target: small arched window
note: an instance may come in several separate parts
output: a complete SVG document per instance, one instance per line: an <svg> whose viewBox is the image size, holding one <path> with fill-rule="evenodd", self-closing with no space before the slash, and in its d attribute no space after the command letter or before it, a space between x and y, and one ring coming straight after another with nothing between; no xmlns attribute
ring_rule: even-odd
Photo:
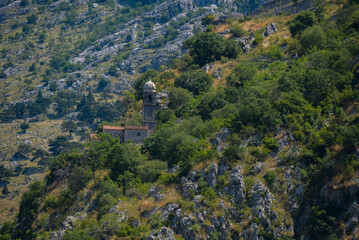
<svg viewBox="0 0 359 240"><path fill-rule="evenodd" d="M148 102L152 102L152 95L149 95L148 98Z"/></svg>

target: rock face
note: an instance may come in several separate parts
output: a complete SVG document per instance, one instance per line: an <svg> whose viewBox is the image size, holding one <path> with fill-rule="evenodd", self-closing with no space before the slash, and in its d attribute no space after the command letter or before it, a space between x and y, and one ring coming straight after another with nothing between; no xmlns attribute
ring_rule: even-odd
<svg viewBox="0 0 359 240"><path fill-rule="evenodd" d="M191 196L192 194L197 193L197 188L198 188L197 184L190 181L186 178L184 177L183 176L181 180L182 190L182 196L185 198L187 198Z"/></svg>
<svg viewBox="0 0 359 240"><path fill-rule="evenodd" d="M182 48L182 42L192 36L195 30L205 30L201 23L201 18L210 12L213 12L216 8L206 1L198 1L202 4L196 4L191 0L172 0L168 1L164 1L153 9L140 15L121 26L118 32L97 40L97 44L101 46L101 49L92 46L86 49L70 61L75 62L86 63L86 58L96 59L99 63L105 56L113 56L121 52L126 51L127 42L126 37L131 33L133 49L129 56L119 64L120 70L131 75L138 73L142 73L149 69L159 69L160 66L169 64L175 58L180 56L185 52ZM165 36L167 27L165 23L170 21L177 22L181 20L188 12L197 10L199 6L204 7L205 11L201 15L191 19L191 22L184 23L178 30L179 34L176 38L168 42L163 46L153 49L148 49L146 46L155 40L160 37ZM153 33L145 38L142 39L137 37L139 32L143 32L141 24L149 20L155 24L152 28ZM164 23L163 13L169 13ZM84 69L92 69L91 65L87 65ZM219 3L223 5L228 3Z"/></svg>
<svg viewBox="0 0 359 240"><path fill-rule="evenodd" d="M170 229L166 227L164 227L157 231L156 230L152 232L151 233L146 239L147 240L175 240L173 231Z"/></svg>
<svg viewBox="0 0 359 240"><path fill-rule="evenodd" d="M257 217L260 222L264 227L268 227L270 224L269 220L269 216L271 216L272 201L274 200L274 196L270 193L269 189L265 186L258 180L254 183L253 189L250 193L251 196L252 194L252 199L251 203L252 211L254 216Z"/></svg>
<svg viewBox="0 0 359 240"><path fill-rule="evenodd" d="M265 32L261 35L266 37L272 35L273 33L277 31L277 29L275 23L270 23L269 27L268 25L265 31Z"/></svg>
<svg viewBox="0 0 359 240"><path fill-rule="evenodd" d="M163 200L164 198L164 194L160 193L160 190L155 187L154 187L150 189L148 193L148 197L152 197L157 201Z"/></svg>
<svg viewBox="0 0 359 240"><path fill-rule="evenodd" d="M229 184L227 192L227 194L233 197L236 204L241 204L245 198L244 189L244 184L242 172L240 166L236 166L238 167L233 168L231 172L230 173L229 180Z"/></svg>
<svg viewBox="0 0 359 240"><path fill-rule="evenodd" d="M248 53L251 48L253 47L253 43L255 39L254 34L252 33L248 36L247 36L236 39L242 47L244 53Z"/></svg>

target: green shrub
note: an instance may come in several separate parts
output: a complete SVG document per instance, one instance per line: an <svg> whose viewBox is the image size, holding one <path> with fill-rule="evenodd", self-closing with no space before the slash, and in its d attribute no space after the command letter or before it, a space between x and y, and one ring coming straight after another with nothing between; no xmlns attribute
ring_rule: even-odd
<svg viewBox="0 0 359 240"><path fill-rule="evenodd" d="M169 92L168 96L169 100L169 107L174 110L175 110L183 106L188 102L189 102L192 97L193 97L192 93L187 90L183 88L172 88Z"/></svg>
<svg viewBox="0 0 359 240"><path fill-rule="evenodd" d="M49 195L45 198L44 205L44 209L52 208L54 209L58 206L59 202L57 197L53 195Z"/></svg>
<svg viewBox="0 0 359 240"><path fill-rule="evenodd" d="M113 207L116 202L116 200L111 194L107 193L101 196L98 202L98 219L99 219L109 211L111 207Z"/></svg>
<svg viewBox="0 0 359 240"><path fill-rule="evenodd" d="M255 63L247 61L242 61L244 62L241 62L237 65L235 67L227 78L226 80L228 85L235 87L239 87L244 85L245 83L250 82L251 82L253 77L258 71L258 65Z"/></svg>
<svg viewBox="0 0 359 240"><path fill-rule="evenodd" d="M202 70L195 70L197 71L191 70L184 73L180 76L176 78L174 83L176 87L180 87L188 90L194 94L199 96L199 94L207 91L211 88L213 84L213 80L205 71L201 69ZM183 90L182 93L183 95Z"/></svg>
<svg viewBox="0 0 359 240"><path fill-rule="evenodd" d="M266 148L261 149L257 147L252 150L251 149L251 154L255 157L260 161L264 161L269 155L270 154L270 150Z"/></svg>
<svg viewBox="0 0 359 240"><path fill-rule="evenodd" d="M278 174L274 171L268 171L263 177L268 187L272 189L274 186L277 180Z"/></svg>
<svg viewBox="0 0 359 240"><path fill-rule="evenodd" d="M150 217L150 222L149 222L151 229L157 229L165 225L164 224L164 223L160 214L155 214Z"/></svg>
<svg viewBox="0 0 359 240"><path fill-rule="evenodd" d="M202 24L204 25L208 25L213 24L214 21L216 17L216 15L212 14L210 14L208 15L203 18L202 19Z"/></svg>
<svg viewBox="0 0 359 240"><path fill-rule="evenodd" d="M234 24L236 25L232 25L230 28L230 31L234 37L241 37L245 35L246 33L244 29L238 24Z"/></svg>
<svg viewBox="0 0 359 240"><path fill-rule="evenodd" d="M292 36L294 36L301 33L303 30L314 25L316 21L316 17L314 12L310 11L303 11L300 13L292 19L289 23L289 29L291 33Z"/></svg>
<svg viewBox="0 0 359 240"><path fill-rule="evenodd" d="M69 188L73 191L78 191L82 189L92 177L92 173L93 174L91 170L88 166L86 167L77 167L77 166L73 168L70 179Z"/></svg>
<svg viewBox="0 0 359 240"><path fill-rule="evenodd" d="M302 47L305 51L309 50L314 47L322 48L325 46L326 42L326 36L324 32L321 27L317 26L313 26L315 27L310 27L304 30L301 35L299 41Z"/></svg>
<svg viewBox="0 0 359 240"><path fill-rule="evenodd" d="M175 175L170 173L162 172L159 177L158 180L158 182L163 184L166 185L167 185L174 182L175 178Z"/></svg>
<svg viewBox="0 0 359 240"><path fill-rule="evenodd" d="M247 194L252 190L254 184L254 180L253 178L249 176L245 176L244 179L245 190Z"/></svg>
<svg viewBox="0 0 359 240"><path fill-rule="evenodd" d="M275 138L266 137L264 140L264 146L269 149L276 152L277 151L279 150L280 146L280 145Z"/></svg>
<svg viewBox="0 0 359 240"><path fill-rule="evenodd" d="M196 64L202 66L213 61L220 60L222 56L230 58L234 58L240 53L240 49L236 41L230 40L225 39L216 33L212 32L206 32L204 33L197 34L191 38L184 41L183 44L184 48L188 49L190 54L194 59Z"/></svg>
<svg viewBox="0 0 359 240"><path fill-rule="evenodd" d="M161 175L161 171L162 172L167 169L167 164L164 162L157 160L153 160L155 161L149 161L143 162L145 163L141 165L138 170L140 178L141 178L142 182L153 182L157 180Z"/></svg>
<svg viewBox="0 0 359 240"><path fill-rule="evenodd" d="M282 58L283 56L283 54L280 47L278 46L270 46L264 54L266 56L272 59L273 60L278 60Z"/></svg>

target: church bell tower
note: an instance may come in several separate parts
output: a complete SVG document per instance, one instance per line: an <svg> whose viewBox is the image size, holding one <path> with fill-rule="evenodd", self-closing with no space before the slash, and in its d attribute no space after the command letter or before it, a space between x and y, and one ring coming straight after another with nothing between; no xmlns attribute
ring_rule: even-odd
<svg viewBox="0 0 359 240"><path fill-rule="evenodd" d="M149 132L149 134L153 133L155 130L156 109L156 87L154 83L150 80L151 81L146 82L143 89L143 108L142 115L143 113L142 124L144 126L148 126Z"/></svg>

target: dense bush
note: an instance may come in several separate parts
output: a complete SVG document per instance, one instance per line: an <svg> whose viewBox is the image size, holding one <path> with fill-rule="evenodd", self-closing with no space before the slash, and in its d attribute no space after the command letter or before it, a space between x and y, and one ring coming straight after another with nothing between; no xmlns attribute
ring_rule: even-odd
<svg viewBox="0 0 359 240"><path fill-rule="evenodd" d="M226 80L228 85L232 86L237 87L243 86L246 82L250 82L255 74L257 73L258 69L258 67L256 63L248 62L250 61L245 61L235 66L235 67L227 78Z"/></svg>
<svg viewBox="0 0 359 240"><path fill-rule="evenodd" d="M180 87L188 90L193 93L193 94L198 95L207 91L211 88L213 83L213 79L203 70L202 69L200 70L191 70L184 73L180 76L175 79L175 85L176 87Z"/></svg>
<svg viewBox="0 0 359 240"><path fill-rule="evenodd" d="M115 182L118 178L118 177L128 171L132 173L137 173L139 164L143 162L143 157L140 152L137 146L129 143L121 145L119 141L109 149L107 161L106 165L111 171L110 176Z"/></svg>
<svg viewBox="0 0 359 240"><path fill-rule="evenodd" d="M302 11L289 22L289 28L292 35L293 36L294 36L301 32L308 27L310 27L314 25L316 21L316 17L314 12L308 11Z"/></svg>
<svg viewBox="0 0 359 240"><path fill-rule="evenodd" d="M188 49L190 53L194 58L197 64L201 66L214 61L219 60L223 57L234 58L240 53L240 49L237 43L233 40L227 40L215 33L211 32L206 32L198 34L191 38L184 41L183 44L184 48Z"/></svg>
<svg viewBox="0 0 359 240"><path fill-rule="evenodd" d="M324 31L319 26L315 26L306 29L303 31L300 37L300 43L304 50L308 50L314 47L322 48L325 46L326 42L326 37Z"/></svg>
<svg viewBox="0 0 359 240"><path fill-rule="evenodd" d="M244 29L238 24L234 24L236 25L232 25L230 28L230 31L234 37L243 37L246 33Z"/></svg>

